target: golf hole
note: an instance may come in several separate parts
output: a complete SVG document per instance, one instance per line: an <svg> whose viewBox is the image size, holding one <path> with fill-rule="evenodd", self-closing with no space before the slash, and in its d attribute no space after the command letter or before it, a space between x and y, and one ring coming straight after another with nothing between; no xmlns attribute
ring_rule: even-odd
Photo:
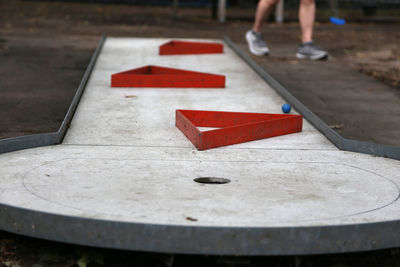
<svg viewBox="0 0 400 267"><path fill-rule="evenodd" d="M225 178L211 177L202 177L194 179L195 182L205 184L226 184L231 182L230 180Z"/></svg>

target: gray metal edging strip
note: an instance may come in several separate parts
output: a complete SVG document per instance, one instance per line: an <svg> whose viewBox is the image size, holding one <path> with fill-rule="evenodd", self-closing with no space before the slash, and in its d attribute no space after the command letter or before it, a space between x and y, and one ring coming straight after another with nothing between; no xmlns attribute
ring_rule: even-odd
<svg viewBox="0 0 400 267"><path fill-rule="evenodd" d="M75 112L77 106L81 97L97 60L97 58L101 50L106 39L106 35L103 35L100 40L93 54L86 70L78 88L76 92L69 108L60 127L57 132L44 133L40 134L36 134L11 138L0 140L0 154L19 150L37 147L54 145L61 143L64 137Z"/></svg>
<svg viewBox="0 0 400 267"><path fill-rule="evenodd" d="M282 85L277 81L253 60L245 53L228 37L224 35L224 40L228 45L241 58L262 78L286 100L316 128L323 134L339 149L348 151L374 155L400 160L400 147L391 146L344 138L331 128L294 96Z"/></svg>
<svg viewBox="0 0 400 267"><path fill-rule="evenodd" d="M0 224L3 230L32 237L83 245L117 249L166 253L220 255L245 255L249 256L272 255L304 255L334 253L355 252L391 248L400 246L400 233L399 220L391 221L359 224L295 227L228 227L169 225L126 222L85 218L48 213L0 204Z"/></svg>

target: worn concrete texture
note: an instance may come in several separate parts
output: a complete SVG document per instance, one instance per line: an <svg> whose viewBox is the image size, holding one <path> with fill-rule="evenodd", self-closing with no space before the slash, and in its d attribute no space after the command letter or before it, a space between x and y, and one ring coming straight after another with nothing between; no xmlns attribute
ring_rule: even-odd
<svg viewBox="0 0 400 267"><path fill-rule="evenodd" d="M157 48L168 39L119 39L109 38L106 42L63 144L58 146L0 154L0 203L53 213L118 221L182 225L268 227L275 226L305 226L375 222L400 219L397 212L400 180L398 161L366 155L339 151L322 135L305 121L303 132L199 152L174 125L175 109L217 110L279 113L284 101L259 77L225 45L225 54L194 56L157 56ZM202 89L110 88L110 74L149 64L186 69L227 75L227 86L223 89ZM195 183L192 179L207 176L228 178L232 183L221 185L207 185Z"/></svg>

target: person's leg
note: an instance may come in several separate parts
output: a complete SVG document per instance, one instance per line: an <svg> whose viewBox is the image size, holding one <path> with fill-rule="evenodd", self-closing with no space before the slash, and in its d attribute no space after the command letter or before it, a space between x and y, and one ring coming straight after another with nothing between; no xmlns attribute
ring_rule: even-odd
<svg viewBox="0 0 400 267"><path fill-rule="evenodd" d="M273 7L280 0L259 0L257 8L253 28L246 33L246 39L248 43L250 52L255 55L259 56L268 54L269 50L266 43L263 38L261 31L262 26L265 20L269 15Z"/></svg>
<svg viewBox="0 0 400 267"><path fill-rule="evenodd" d="M323 50L313 43L313 30L315 18L315 14L316 10L315 0L300 0L299 13L299 18L300 26L301 30L302 42L301 46L300 46L296 55L299 58L308 58L313 60L317 60L327 58L328 55L326 51Z"/></svg>
<svg viewBox="0 0 400 267"><path fill-rule="evenodd" d="M315 18L315 13L316 9L315 0L302 0L300 1L299 14L299 18L302 35L302 41L303 43L310 42L312 41L313 29Z"/></svg>
<svg viewBox="0 0 400 267"><path fill-rule="evenodd" d="M273 7L273 6L279 2L279 0L260 0L258 3L256 11L254 24L253 29L253 31L257 32L261 32L262 26L266 19L270 14Z"/></svg>

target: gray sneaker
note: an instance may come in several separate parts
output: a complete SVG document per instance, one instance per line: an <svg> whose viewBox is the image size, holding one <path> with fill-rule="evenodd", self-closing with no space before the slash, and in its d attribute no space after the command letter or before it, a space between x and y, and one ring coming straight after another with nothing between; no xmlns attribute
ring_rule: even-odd
<svg viewBox="0 0 400 267"><path fill-rule="evenodd" d="M251 30L247 32L245 36L248 43L249 49L252 54L259 56L265 55L269 53L269 50L266 43L263 38L263 35L260 33L255 32L252 30Z"/></svg>
<svg viewBox="0 0 400 267"><path fill-rule="evenodd" d="M299 58L308 58L312 60L318 60L325 59L328 57L328 53L327 52L323 50L311 41L312 42L308 42L301 44L296 55L298 59Z"/></svg>

